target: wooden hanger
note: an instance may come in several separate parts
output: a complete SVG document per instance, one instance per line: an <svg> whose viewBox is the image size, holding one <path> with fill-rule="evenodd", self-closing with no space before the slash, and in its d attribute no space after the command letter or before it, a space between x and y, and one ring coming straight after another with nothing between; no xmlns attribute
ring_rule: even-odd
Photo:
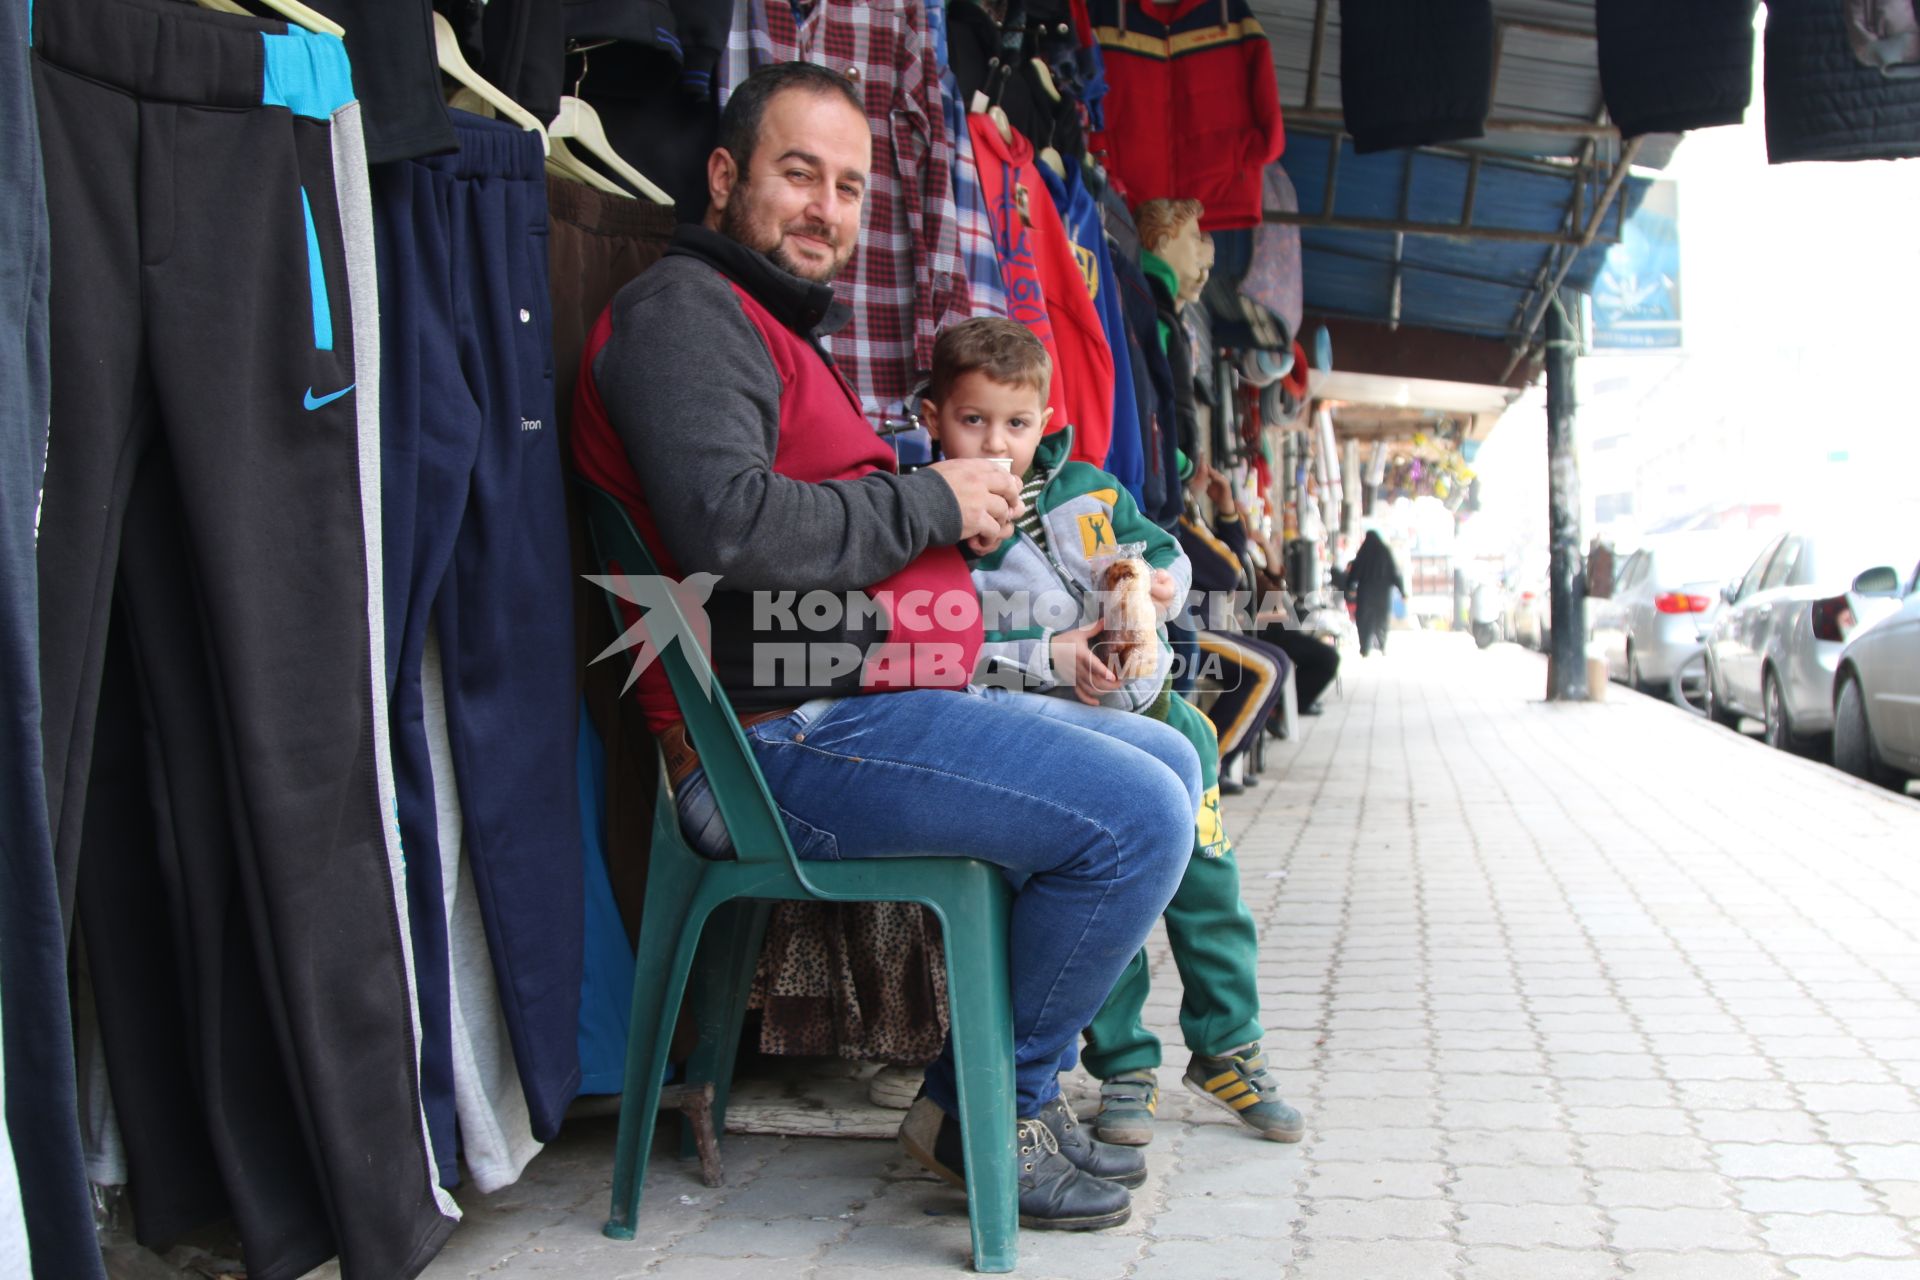
<svg viewBox="0 0 1920 1280"><path fill-rule="evenodd" d="M602 121L592 106L576 96L561 96L559 111L549 127L548 136L555 152L567 151L573 163L580 164L578 158L570 155L570 145L576 145L589 156L599 161L617 178L656 204L672 206L672 198L617 154L607 136Z"/></svg>
<svg viewBox="0 0 1920 1280"><path fill-rule="evenodd" d="M344 38L345 30L342 26L297 0L260 0L264 7L298 26L316 33ZM250 17L258 17L233 0L198 0L200 7L221 12Z"/></svg>
<svg viewBox="0 0 1920 1280"><path fill-rule="evenodd" d="M436 59L441 71L492 107L501 118L534 132L539 136L544 153L550 150L546 129L537 118L473 70L466 60L450 23L444 15L436 11L432 14ZM275 3L291 3L293 0L274 0Z"/></svg>

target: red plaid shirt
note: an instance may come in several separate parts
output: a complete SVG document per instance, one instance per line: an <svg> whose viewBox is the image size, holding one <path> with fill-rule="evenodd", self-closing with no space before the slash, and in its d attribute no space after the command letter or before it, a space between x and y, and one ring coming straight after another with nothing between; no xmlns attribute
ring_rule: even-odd
<svg viewBox="0 0 1920 1280"><path fill-rule="evenodd" d="M960 250L952 177L954 146L943 117L938 70L928 37L923 0L877 0L868 4L841 0L770 0L751 6L752 19L765 21L765 39L752 39L752 66L787 60L811 61L850 75L861 89L873 135L874 160L858 248L834 285L837 297L851 306L854 319L830 339L830 351L873 417L899 408L931 365L933 341L942 327L970 315L968 286Z"/></svg>

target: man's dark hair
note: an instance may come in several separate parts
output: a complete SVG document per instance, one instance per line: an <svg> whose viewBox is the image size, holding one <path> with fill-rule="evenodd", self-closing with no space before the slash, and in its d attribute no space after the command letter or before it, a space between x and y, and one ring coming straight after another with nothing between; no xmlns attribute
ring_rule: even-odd
<svg viewBox="0 0 1920 1280"><path fill-rule="evenodd" d="M753 73L734 89L721 115L718 131L718 145L727 150L742 169L747 168L756 145L766 105L777 94L790 89L800 89L817 94L840 94L864 119L866 112L861 94L849 78L824 66L800 61L789 61L766 67Z"/></svg>

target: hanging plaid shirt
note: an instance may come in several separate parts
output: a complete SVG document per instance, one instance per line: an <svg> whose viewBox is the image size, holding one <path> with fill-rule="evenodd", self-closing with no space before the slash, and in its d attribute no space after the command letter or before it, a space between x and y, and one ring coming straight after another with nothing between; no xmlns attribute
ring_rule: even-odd
<svg viewBox="0 0 1920 1280"><path fill-rule="evenodd" d="M775 61L768 39L764 0L736 0L733 6L729 36L716 84L716 105L723 109L734 88L754 70Z"/></svg>
<svg viewBox="0 0 1920 1280"><path fill-rule="evenodd" d="M1006 293L966 119L966 107L961 101L957 81L948 64L947 21L944 5L937 1L926 8L928 28L940 70L941 98L948 134L954 143L953 183L960 249L968 282L971 315L1008 316Z"/></svg>
<svg viewBox="0 0 1920 1280"><path fill-rule="evenodd" d="M998 257L979 173L957 88L950 85L950 93L942 94L947 106L950 132L957 142L953 178L960 247L968 282L972 314L1006 317L1009 311L1001 265ZM945 78L952 82L950 71Z"/></svg>
<svg viewBox="0 0 1920 1280"><path fill-rule="evenodd" d="M961 257L953 184L954 144L945 117L923 0L763 0L752 5L749 63L756 70L767 61L805 60L849 74L861 90L873 134L874 161L859 246L835 285L835 294L853 308L853 321L830 339L830 350L874 419L900 412L920 375L930 368L933 342L941 327L969 316L968 278Z"/></svg>

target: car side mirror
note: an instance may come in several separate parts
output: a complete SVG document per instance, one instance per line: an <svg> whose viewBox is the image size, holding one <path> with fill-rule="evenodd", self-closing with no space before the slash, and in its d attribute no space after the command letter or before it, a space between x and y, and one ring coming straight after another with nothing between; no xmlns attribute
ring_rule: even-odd
<svg viewBox="0 0 1920 1280"><path fill-rule="evenodd" d="M1901 583L1898 571L1891 566L1882 565L1867 569L1854 578L1851 589L1854 593L1862 595L1896 596L1900 593Z"/></svg>
<svg viewBox="0 0 1920 1280"><path fill-rule="evenodd" d="M1731 582L1722 585L1719 593L1722 601L1729 605L1734 603L1737 590L1736 584Z"/></svg>

